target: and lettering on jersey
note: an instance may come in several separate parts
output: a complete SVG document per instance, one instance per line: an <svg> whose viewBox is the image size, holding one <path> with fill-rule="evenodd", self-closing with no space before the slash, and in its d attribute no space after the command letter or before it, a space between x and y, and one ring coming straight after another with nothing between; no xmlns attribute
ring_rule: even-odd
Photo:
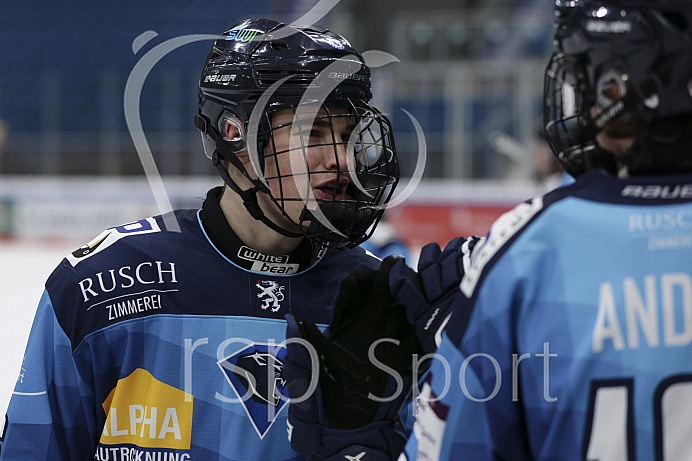
<svg viewBox="0 0 692 461"><path fill-rule="evenodd" d="M140 290L157 291L157 287L162 285L167 286L178 283L175 262L155 261L148 261L99 272L93 276L85 278L78 282L83 300L85 303L108 293L118 291L122 297L120 290L134 290L136 294L141 294ZM99 297L99 304L103 303ZM132 292L126 295L132 296Z"/></svg>
<svg viewBox="0 0 692 461"><path fill-rule="evenodd" d="M648 232L688 230L692 229L692 210L686 209L681 210L655 212L637 213L629 214L629 230L634 233L639 232Z"/></svg>
<svg viewBox="0 0 692 461"><path fill-rule="evenodd" d="M146 296L128 300L117 302L113 304L106 304L105 307L108 313L108 320L114 320L137 313L141 313L150 310L161 309L161 302L160 295L154 294L155 295Z"/></svg>
<svg viewBox="0 0 692 461"><path fill-rule="evenodd" d="M191 457L189 453L184 453L160 450L144 449L137 447L117 447L99 446L96 451L93 461L191 461Z"/></svg>
<svg viewBox="0 0 692 461"><path fill-rule="evenodd" d="M278 264L286 264L289 260L289 256L287 255L276 256L263 254L249 247L242 245L238 251L238 257L250 261L256 261L273 263Z"/></svg>
<svg viewBox="0 0 692 461"><path fill-rule="evenodd" d="M679 249L692 248L692 234L677 234L679 235L665 236L653 236L649 237L647 249L650 251L665 250L674 250Z"/></svg>
<svg viewBox="0 0 692 461"><path fill-rule="evenodd" d="M297 273L299 266L298 264L274 264L262 262L254 262L249 270L256 272L260 272L275 275L289 275Z"/></svg>
<svg viewBox="0 0 692 461"><path fill-rule="evenodd" d="M617 306L614 286L612 282L603 282L599 289L598 310L592 334L592 352L601 353L608 344L613 350L636 349L645 346L652 348L661 346L670 347L689 345L692 341L692 279L688 273L663 273L660 278L654 275L648 275L639 281L631 277L625 278L622 282L622 293L623 305ZM640 331L643 337L640 342Z"/></svg>
<svg viewBox="0 0 692 461"><path fill-rule="evenodd" d="M109 446L129 444L139 447L178 450L189 450L191 442L193 407L194 399L192 395L158 380L146 370L138 368L128 376L119 380L102 405L107 416L100 439L101 446Z"/></svg>
<svg viewBox="0 0 692 461"><path fill-rule="evenodd" d="M283 376L283 360L286 353L285 344L263 343L252 343L217 362L238 399L224 399L229 401L238 402L242 404L260 439L264 438L279 414L285 408L289 398L285 380Z"/></svg>
<svg viewBox="0 0 692 461"><path fill-rule="evenodd" d="M160 232L160 229L154 218L148 218L107 229L90 242L76 250L66 257L73 267L85 259L103 250L122 238L130 236L156 232Z"/></svg>
<svg viewBox="0 0 692 461"><path fill-rule="evenodd" d="M629 215L628 222L629 230L634 238L644 238L648 240L647 247L648 251L671 250L692 248L692 210L681 209L674 211L666 211L633 213Z"/></svg>

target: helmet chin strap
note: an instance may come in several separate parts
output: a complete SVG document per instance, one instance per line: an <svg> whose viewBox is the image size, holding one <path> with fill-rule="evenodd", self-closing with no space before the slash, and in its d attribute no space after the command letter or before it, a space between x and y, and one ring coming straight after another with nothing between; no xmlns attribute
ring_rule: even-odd
<svg viewBox="0 0 692 461"><path fill-rule="evenodd" d="M257 196L257 192L267 193L267 187L255 180L250 179L254 187L244 190L232 179L222 160L226 157L219 152L219 147L217 141L217 148L214 152L212 160L213 164L226 184L243 199L243 204L248 212L254 219L258 220L276 232L287 237L304 237L305 234L289 231L281 227L272 221L265 215L258 202ZM237 157L233 153L227 157L234 166L248 176L244 167Z"/></svg>
<svg viewBox="0 0 692 461"><path fill-rule="evenodd" d="M206 117L200 113L194 116L194 124L202 133L208 136L215 142L216 148L212 156L212 162L226 185L228 186L242 198L245 207L251 216L281 235L294 238L306 236L302 233L292 232L281 227L266 217L258 202L257 192L270 193L268 188L258 180L251 177L236 154L246 148L246 143L244 139L233 141L224 141L219 134L211 125ZM244 190L233 180L223 163L223 159L227 160L253 184L252 188Z"/></svg>

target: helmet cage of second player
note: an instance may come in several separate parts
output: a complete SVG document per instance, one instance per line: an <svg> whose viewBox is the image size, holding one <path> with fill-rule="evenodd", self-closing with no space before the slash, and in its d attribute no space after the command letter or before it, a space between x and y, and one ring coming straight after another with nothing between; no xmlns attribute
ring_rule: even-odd
<svg viewBox="0 0 692 461"><path fill-rule="evenodd" d="M585 166L585 157L596 148L595 139L588 137L586 128L589 122L586 114L589 103L583 96L589 94L584 87L588 83L583 77L584 70L580 61L572 60L563 53L555 52L551 57L545 73L544 92L544 122L546 139L554 153L567 172L576 177L583 173Z"/></svg>

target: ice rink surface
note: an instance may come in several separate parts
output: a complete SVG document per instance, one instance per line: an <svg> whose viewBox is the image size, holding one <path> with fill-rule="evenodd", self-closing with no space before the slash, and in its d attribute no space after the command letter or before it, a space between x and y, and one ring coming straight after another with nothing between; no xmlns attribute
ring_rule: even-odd
<svg viewBox="0 0 692 461"><path fill-rule="evenodd" d="M0 419L3 419L12 392L20 371L24 351L37 305L42 294L45 281L64 256L87 242L70 240L51 241L39 240L12 240L6 241L0 240Z"/></svg>

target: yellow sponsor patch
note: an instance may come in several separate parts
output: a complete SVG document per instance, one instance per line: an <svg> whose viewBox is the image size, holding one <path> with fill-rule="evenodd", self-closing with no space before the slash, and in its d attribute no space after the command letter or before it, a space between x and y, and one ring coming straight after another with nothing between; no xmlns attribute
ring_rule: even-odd
<svg viewBox="0 0 692 461"><path fill-rule="evenodd" d="M127 377L119 380L102 405L107 416L100 441L104 445L125 444L132 444L140 447L178 449L190 449L193 408L193 399L191 395L181 390L157 380L153 375L144 369L139 368Z"/></svg>

